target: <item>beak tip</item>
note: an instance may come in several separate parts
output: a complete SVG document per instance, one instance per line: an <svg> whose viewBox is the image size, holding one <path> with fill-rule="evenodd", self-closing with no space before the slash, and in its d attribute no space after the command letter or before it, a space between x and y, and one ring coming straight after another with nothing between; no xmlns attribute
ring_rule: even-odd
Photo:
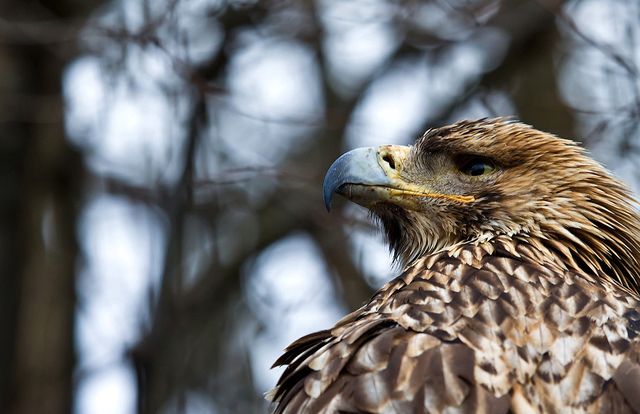
<svg viewBox="0 0 640 414"><path fill-rule="evenodd" d="M331 198L327 199L325 195L324 200L324 204L327 211L328 212L332 211L331 210Z"/></svg>
<svg viewBox="0 0 640 414"><path fill-rule="evenodd" d="M330 211L333 196L336 191L340 194L340 189L343 185L356 183L365 185L384 184L389 182L389 178L380 166L377 159L378 149L371 147L365 147L352 150L342 155L336 160L335 160L326 173L323 184L323 200L327 211Z"/></svg>
<svg viewBox="0 0 640 414"><path fill-rule="evenodd" d="M333 185L330 184L325 181L325 182L323 186L323 199L326 210L329 212L331 211L331 207L334 191Z"/></svg>

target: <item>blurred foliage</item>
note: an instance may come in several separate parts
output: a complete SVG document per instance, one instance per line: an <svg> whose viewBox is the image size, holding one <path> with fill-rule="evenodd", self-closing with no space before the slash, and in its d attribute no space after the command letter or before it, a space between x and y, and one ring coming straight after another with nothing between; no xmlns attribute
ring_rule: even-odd
<svg viewBox="0 0 640 414"><path fill-rule="evenodd" d="M30 1L9 0L0 4L0 166L0 375L0 412L68 412L85 382L98 375L87 361L101 346L100 339L86 339L104 326L91 317L106 318L126 348L111 362L134 369L138 412L264 412L268 407L262 396L269 357L303 330L319 329L365 301L394 272L375 229L362 211L337 201L331 216L324 211L320 191L324 171L339 154L354 146L410 142L427 129L465 118L511 114L539 128L582 141L599 158L636 185L639 99L638 52L640 6L634 2L591 0L376 0L226 1L222 0ZM129 257L137 271L117 267L122 255ZM140 286L141 295L123 300L130 286ZM105 204L128 219L105 217ZM96 296L109 290L110 303Z"/></svg>

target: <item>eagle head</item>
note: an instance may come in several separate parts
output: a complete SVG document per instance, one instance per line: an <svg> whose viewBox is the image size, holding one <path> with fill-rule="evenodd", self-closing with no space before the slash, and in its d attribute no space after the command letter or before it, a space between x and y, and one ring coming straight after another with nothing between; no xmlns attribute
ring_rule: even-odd
<svg viewBox="0 0 640 414"><path fill-rule="evenodd" d="M426 254L460 243L480 241L502 236L516 238L540 245L562 257L568 265L591 274L610 275L620 284L637 289L640 254L640 217L636 211L630 191L574 143L512 120L500 118L460 122L450 126L429 130L411 146L389 145L351 150L336 160L326 175L323 189L325 203L328 208L335 192L367 208L381 223L395 257L405 265Z"/></svg>

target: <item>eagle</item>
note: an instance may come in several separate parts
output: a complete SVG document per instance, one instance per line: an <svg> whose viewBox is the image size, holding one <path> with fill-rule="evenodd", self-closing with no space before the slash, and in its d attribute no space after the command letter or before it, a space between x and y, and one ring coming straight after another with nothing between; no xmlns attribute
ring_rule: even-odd
<svg viewBox="0 0 640 414"><path fill-rule="evenodd" d="M631 191L572 141L546 133L507 117L462 122L429 130L412 145L354 149L336 160L324 178L324 199L328 207L335 192L364 207L380 222L389 244L403 271L374 294L366 304L343 318L329 329L307 335L291 344L273 366L287 366L270 396L275 413L597 413L640 413L640 220Z"/></svg>

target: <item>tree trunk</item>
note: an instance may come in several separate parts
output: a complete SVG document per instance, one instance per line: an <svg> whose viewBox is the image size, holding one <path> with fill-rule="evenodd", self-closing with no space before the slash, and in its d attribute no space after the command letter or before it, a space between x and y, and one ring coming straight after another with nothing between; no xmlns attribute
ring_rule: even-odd
<svg viewBox="0 0 640 414"><path fill-rule="evenodd" d="M0 33L0 191L0 413L68 413L72 411L74 352L75 279L78 254L76 236L76 223L83 166L80 156L66 141L63 119L62 73L75 51L75 35L69 29L69 21L85 15L87 5L64 1L46 1L35 3L13 0L0 3L3 29Z"/></svg>

